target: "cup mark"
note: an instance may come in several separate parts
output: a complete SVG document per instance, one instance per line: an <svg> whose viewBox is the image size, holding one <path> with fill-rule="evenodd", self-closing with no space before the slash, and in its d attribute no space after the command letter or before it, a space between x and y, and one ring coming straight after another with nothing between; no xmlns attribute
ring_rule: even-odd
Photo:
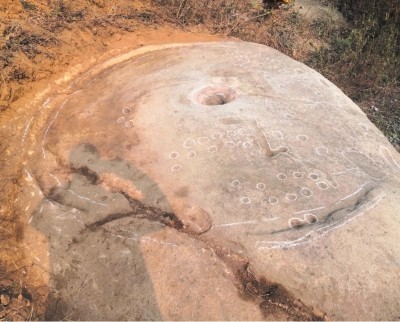
<svg viewBox="0 0 400 322"><path fill-rule="evenodd" d="M318 181L320 182L317 182L318 187L323 190L327 190L329 187L327 183L322 181Z"/></svg>
<svg viewBox="0 0 400 322"><path fill-rule="evenodd" d="M171 167L171 171L174 172L180 171L182 167L180 166L182 165L177 164Z"/></svg>
<svg viewBox="0 0 400 322"><path fill-rule="evenodd" d="M249 204L251 203L251 199L248 197L242 197L240 200L242 204Z"/></svg>
<svg viewBox="0 0 400 322"><path fill-rule="evenodd" d="M285 198L290 201L294 201L297 200L297 195L294 193L289 193L285 195Z"/></svg>
<svg viewBox="0 0 400 322"><path fill-rule="evenodd" d="M232 181L231 184L232 186L236 187L240 186L240 181L236 179Z"/></svg>
<svg viewBox="0 0 400 322"><path fill-rule="evenodd" d="M266 186L264 183L257 183L256 188L259 190L265 190Z"/></svg>
<svg viewBox="0 0 400 322"><path fill-rule="evenodd" d="M186 139L183 144L183 147L187 148L191 148L195 145L195 141L191 139Z"/></svg>
<svg viewBox="0 0 400 322"><path fill-rule="evenodd" d="M287 175L283 173L279 173L277 176L278 180L286 180L287 179Z"/></svg>
<svg viewBox="0 0 400 322"><path fill-rule="evenodd" d="M296 137L298 141L304 142L308 141L309 137L308 139L308 136L304 135L297 135L297 137Z"/></svg>
<svg viewBox="0 0 400 322"><path fill-rule="evenodd" d="M200 145L203 145L208 143L209 142L209 138L207 137L199 137L198 140L197 140Z"/></svg>
<svg viewBox="0 0 400 322"><path fill-rule="evenodd" d="M121 116L123 117L120 117L117 119L117 123L120 124L124 123L126 121L125 117Z"/></svg>
<svg viewBox="0 0 400 322"><path fill-rule="evenodd" d="M177 152L171 152L169 155L169 157L170 159L174 159L178 157L179 157L179 153Z"/></svg>
<svg viewBox="0 0 400 322"><path fill-rule="evenodd" d="M310 197L313 195L313 192L309 189L305 187L303 187L300 192L302 195L309 198Z"/></svg>
<svg viewBox="0 0 400 322"><path fill-rule="evenodd" d="M125 107L122 109L122 113L125 114L130 114L132 110L131 109L130 107Z"/></svg>

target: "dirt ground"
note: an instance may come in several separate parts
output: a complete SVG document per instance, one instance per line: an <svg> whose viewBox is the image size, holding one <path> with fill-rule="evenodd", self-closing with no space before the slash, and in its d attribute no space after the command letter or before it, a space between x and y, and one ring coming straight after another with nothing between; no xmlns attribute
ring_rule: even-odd
<svg viewBox="0 0 400 322"><path fill-rule="evenodd" d="M0 167L1 171L0 186L0 320L30 320L43 319L46 308L51 300L43 273L44 267L34 262L31 257L30 246L23 235L29 219L24 216L25 209L20 208L16 199L24 178L22 164L29 156L26 151L17 151L17 133L24 132L24 121L31 112L30 103L41 98L37 94L61 91L66 82L80 75L95 65L111 57L146 45L188 42L198 42L234 39L252 40L256 36L264 37L263 43L270 45L301 61L307 61L313 52L325 44L311 26L319 19L330 19L339 25L345 23L338 14L319 2L297 0L295 6L287 5L267 15L256 0L252 5L243 5L243 12L229 12L236 18L229 20L227 16L207 17L195 24L186 22L182 17L191 13L179 11L173 15L155 1L120 0L115 2L100 0L78 0L74 1L52 0L0 0ZM392 143L398 144L400 114L390 117L392 111L396 111L400 98L398 93L379 96L389 107L387 111L379 108L381 102L364 101L360 105L380 128L387 127L389 132L393 134ZM238 32L246 28L246 32ZM10 123L14 131L10 131Z"/></svg>

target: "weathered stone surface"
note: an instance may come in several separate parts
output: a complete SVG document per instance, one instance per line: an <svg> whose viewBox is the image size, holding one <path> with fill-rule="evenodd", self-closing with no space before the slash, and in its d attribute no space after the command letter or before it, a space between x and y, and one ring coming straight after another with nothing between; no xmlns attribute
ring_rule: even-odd
<svg viewBox="0 0 400 322"><path fill-rule="evenodd" d="M64 317L75 319L259 319L268 312L258 310L257 303L240 294L250 292L250 285L242 286L229 258L230 252L248 259L256 275L280 284L306 305L324 312L330 319L398 319L400 315L400 191L400 157L386 139L368 120L358 107L335 86L315 71L267 47L249 43L225 42L144 48L140 51L112 60L83 76L71 85L71 94L53 99L47 105L53 111L44 127L38 153L29 166L46 198L38 206L31 224L48 237L53 287L66 306ZM278 309L269 318L306 318L312 315L293 315L295 304L275 303L268 303Z"/></svg>

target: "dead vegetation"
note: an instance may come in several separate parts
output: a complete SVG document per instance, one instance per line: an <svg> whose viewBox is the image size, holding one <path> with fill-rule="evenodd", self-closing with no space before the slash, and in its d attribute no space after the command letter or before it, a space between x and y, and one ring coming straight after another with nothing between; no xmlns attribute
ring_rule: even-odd
<svg viewBox="0 0 400 322"><path fill-rule="evenodd" d="M330 3L338 8L347 20L347 26L338 26L330 21L318 20L314 22L313 28L327 44L312 54L306 62L319 71L336 84L349 96L361 106L371 120L387 137L396 148L400 151L400 50L400 7L397 0L372 1L365 1L331 0Z"/></svg>
<svg viewBox="0 0 400 322"><path fill-rule="evenodd" d="M60 66L68 65L70 58L89 46L94 46L102 50L108 45L103 41L117 32L133 32L137 25L160 23L160 19L156 19L153 13L145 9L137 9L131 1L120 1L116 4L109 4L105 1L96 0L78 1L50 0L45 3L41 1L11 1L1 0L6 3L0 14L0 80L0 111L10 108L10 104L22 96L24 90L30 82L45 79L59 70Z"/></svg>
<svg viewBox="0 0 400 322"><path fill-rule="evenodd" d="M205 25L211 32L239 38L242 40L255 42L267 45L275 48L297 59L305 58L311 48L302 44L304 39L310 40L314 36L310 34L307 21L302 20L299 13L291 9L291 5L280 2L280 10L274 10L269 6L262 5L262 1L213 0L203 1L187 0L183 1L179 0L152 0L154 7L159 8L159 15L163 17L167 17L168 21L174 21L181 26L185 26Z"/></svg>
<svg viewBox="0 0 400 322"><path fill-rule="evenodd" d="M39 320L43 318L45 311L45 306L46 298L48 293L47 286L41 285L36 285L32 276L27 276L33 267L32 265L26 266L22 266L25 261L18 247L9 246L6 252L16 252L20 254L16 259L14 255L14 260L10 258L4 258L4 249L2 249L2 260L0 260L0 321ZM11 259L12 264L7 262Z"/></svg>

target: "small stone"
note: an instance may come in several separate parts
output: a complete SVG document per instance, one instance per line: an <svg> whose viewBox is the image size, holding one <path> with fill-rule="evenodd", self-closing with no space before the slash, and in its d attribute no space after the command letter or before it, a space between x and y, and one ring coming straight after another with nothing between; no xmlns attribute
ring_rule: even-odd
<svg viewBox="0 0 400 322"><path fill-rule="evenodd" d="M9 106L8 102L4 101L0 101L0 112L1 112L9 108Z"/></svg>
<svg viewBox="0 0 400 322"><path fill-rule="evenodd" d="M8 294L4 293L2 295L1 293L0 300L1 305L6 306L8 306L11 300L10 296Z"/></svg>

